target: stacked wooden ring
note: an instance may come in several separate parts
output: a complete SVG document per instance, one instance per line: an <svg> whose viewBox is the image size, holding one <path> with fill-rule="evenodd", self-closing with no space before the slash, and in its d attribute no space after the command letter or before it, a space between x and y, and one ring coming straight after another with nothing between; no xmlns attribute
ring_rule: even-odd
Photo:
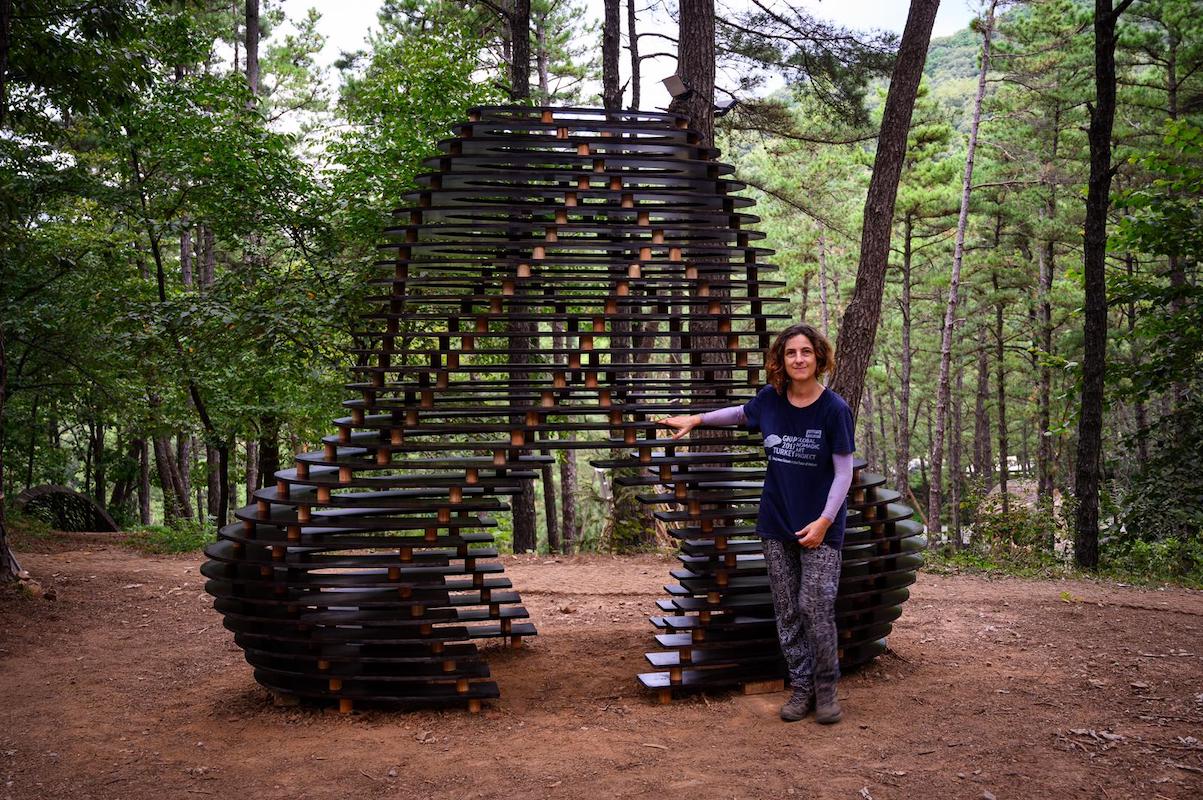
<svg viewBox="0 0 1203 800"><path fill-rule="evenodd" d="M746 401L763 382L763 352L787 315L765 311L780 283L761 279L774 268L763 263L743 187L679 115L582 109L488 107L475 109L429 161L380 247L378 311L367 316L348 411L319 451L302 454L207 549L206 586L261 684L283 695L333 701L348 711L357 703L462 704L473 710L498 693L477 643L495 637L516 644L535 631L496 558L493 533L510 500L556 450L603 450L611 455L601 465L632 468L634 483L674 487L658 514L681 536L690 574L719 583L674 589L671 621L697 620L690 636L726 620L750 594L732 589L731 547L752 576L755 540L745 536L758 485L756 436L726 431L706 440L704 451L658 436L654 419L684 408L718 407ZM848 582L860 564L874 576L842 602L856 617L844 658L871 658L879 649L883 598L878 590L900 560L884 558L898 524L873 481L861 472L862 512L886 515L847 546L872 545L844 566ZM669 645L680 660L723 679L764 674L766 658L751 649L711 670L702 650ZM663 686L689 689L713 684L670 668Z"/></svg>

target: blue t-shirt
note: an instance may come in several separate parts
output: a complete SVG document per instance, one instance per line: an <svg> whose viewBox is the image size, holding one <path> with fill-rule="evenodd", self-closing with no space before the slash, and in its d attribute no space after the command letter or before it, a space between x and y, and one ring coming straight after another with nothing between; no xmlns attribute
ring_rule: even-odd
<svg viewBox="0 0 1203 800"><path fill-rule="evenodd" d="M855 449L853 420L850 408L844 399L826 387L814 402L803 408L795 407L771 385L766 385L744 408L747 428L762 432L768 462L756 530L761 537L796 542L796 532L822 515L835 474L832 454L851 454ZM846 499L825 535L824 544L840 549L843 543L847 503Z"/></svg>

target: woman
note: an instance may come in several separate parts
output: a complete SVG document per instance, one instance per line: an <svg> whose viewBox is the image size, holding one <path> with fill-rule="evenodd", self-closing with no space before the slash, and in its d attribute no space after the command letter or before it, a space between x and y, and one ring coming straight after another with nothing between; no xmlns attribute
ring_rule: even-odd
<svg viewBox="0 0 1203 800"><path fill-rule="evenodd" d="M834 355L829 341L809 324L796 324L783 331L772 344L766 361L767 385L748 403L698 415L673 416L659 421L675 431L672 438L680 438L699 425L742 425L762 433L768 462L756 528L762 538L781 647L788 664L792 694L779 713L784 721L802 720L813 707L818 723L837 723L843 715L837 700L838 665L834 605L838 587L846 510L846 498L852 478L852 454L855 449L851 411L845 400L819 382L819 377L834 370Z"/></svg>

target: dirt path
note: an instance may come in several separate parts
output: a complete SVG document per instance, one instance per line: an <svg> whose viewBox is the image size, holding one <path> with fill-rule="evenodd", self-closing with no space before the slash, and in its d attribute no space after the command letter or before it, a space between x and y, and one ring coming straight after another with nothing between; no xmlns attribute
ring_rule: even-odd
<svg viewBox="0 0 1203 800"><path fill-rule="evenodd" d="M1040 582L922 575L890 642L894 652L841 683L846 721L826 729L807 721L786 726L775 717L783 695L697 697L662 707L640 692L634 679L652 642L651 615L671 562L658 557L512 558L505 564L541 633L523 651L491 650L490 662L503 696L478 716L462 712L354 713L272 707L203 593L198 558L148 558L111 546L21 556L24 566L57 591L57 601L0 598L0 798L337 798L358 797L457 798L851 798L1198 798L1203 791L1203 632L1203 594L1183 590L1153 591L1084 582Z"/></svg>

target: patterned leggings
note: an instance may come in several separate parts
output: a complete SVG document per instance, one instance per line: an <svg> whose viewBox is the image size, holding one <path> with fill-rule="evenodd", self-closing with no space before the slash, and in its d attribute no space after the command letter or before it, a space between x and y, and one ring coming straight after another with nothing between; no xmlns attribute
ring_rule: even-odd
<svg viewBox="0 0 1203 800"><path fill-rule="evenodd" d="M762 542L770 583L780 645L788 665L791 687L813 692L816 688L833 690L839 676L834 608L841 566L841 553L825 544L813 549L803 548L797 543L765 538Z"/></svg>

